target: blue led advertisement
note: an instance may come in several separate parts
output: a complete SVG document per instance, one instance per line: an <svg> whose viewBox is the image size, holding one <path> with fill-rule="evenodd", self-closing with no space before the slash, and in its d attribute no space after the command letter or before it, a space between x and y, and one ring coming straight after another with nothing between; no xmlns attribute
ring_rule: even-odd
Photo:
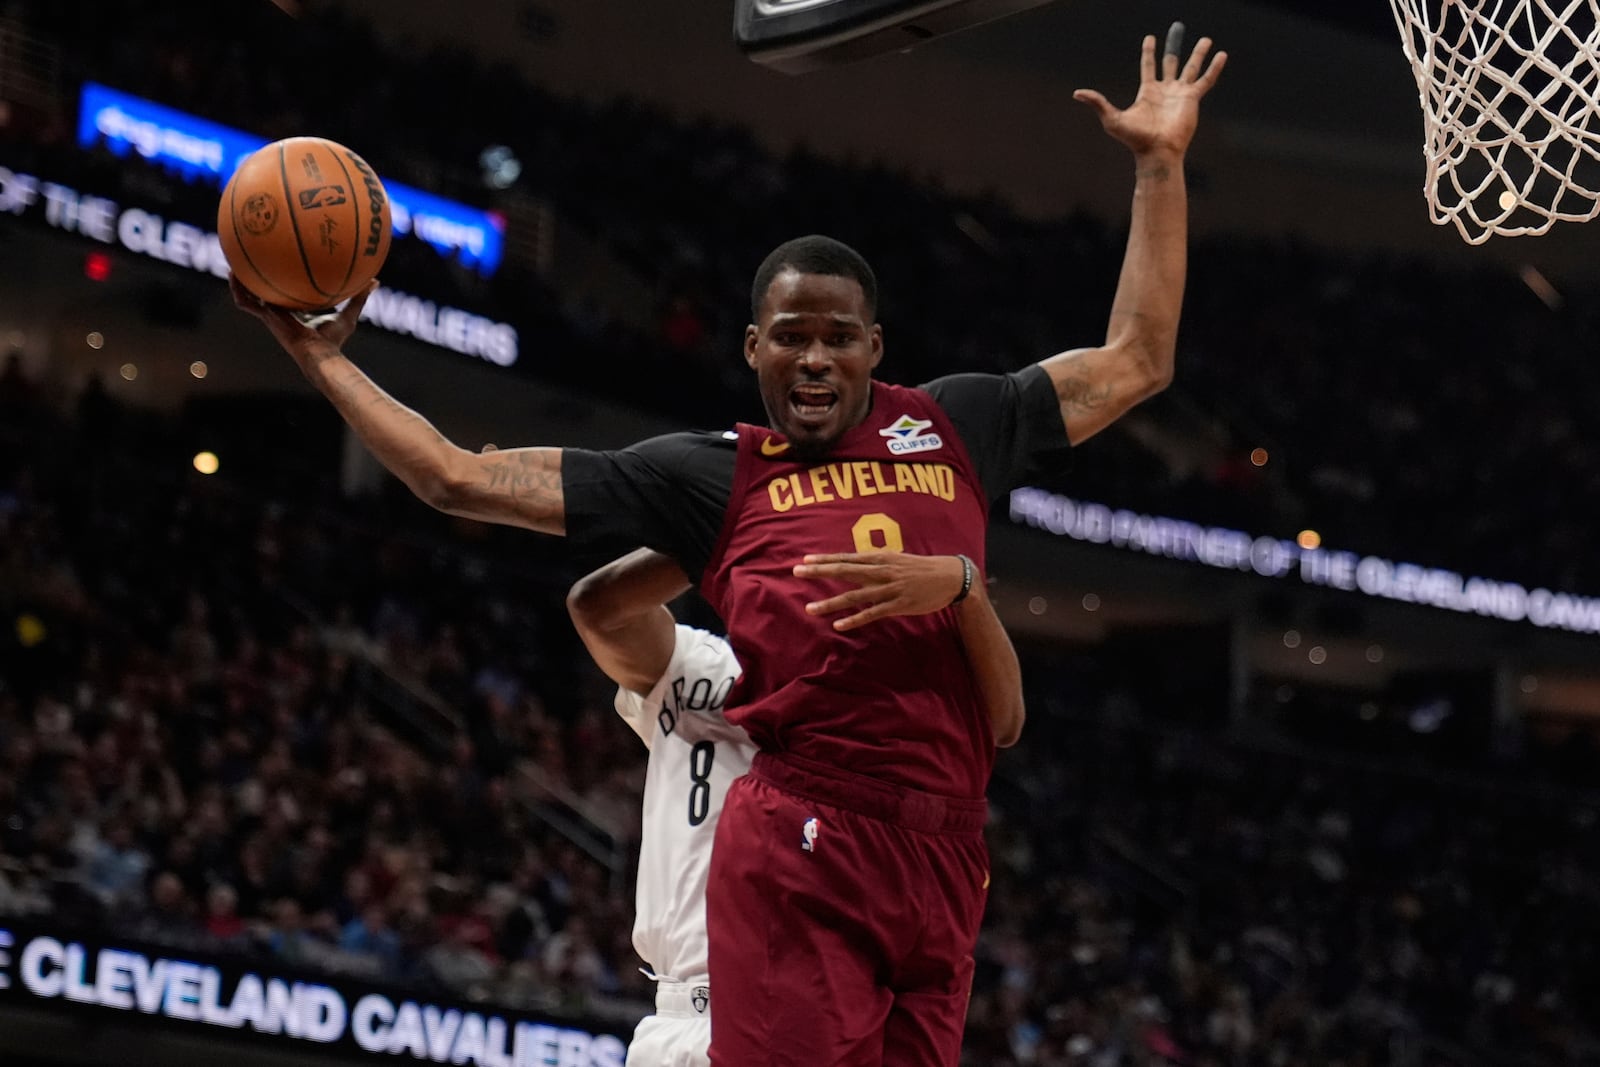
<svg viewBox="0 0 1600 1067"><path fill-rule="evenodd" d="M190 177L215 181L219 188L229 179L242 160L268 142L260 136L241 131L91 82L83 85L76 141L85 148L103 144L116 156L135 153ZM504 245L504 217L385 179L384 184L390 198L395 236L414 234L448 258L456 258L488 277L500 266Z"/></svg>

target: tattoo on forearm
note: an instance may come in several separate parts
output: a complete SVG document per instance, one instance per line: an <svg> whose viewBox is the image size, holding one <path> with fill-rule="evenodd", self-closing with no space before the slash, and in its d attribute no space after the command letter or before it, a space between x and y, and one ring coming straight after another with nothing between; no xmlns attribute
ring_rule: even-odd
<svg viewBox="0 0 1600 1067"><path fill-rule="evenodd" d="M1085 378L1067 378L1057 382L1055 388L1061 406L1065 411L1078 412L1087 412L1095 410L1104 405L1109 398L1112 388L1107 384L1097 385Z"/></svg>
<svg viewBox="0 0 1600 1067"><path fill-rule="evenodd" d="M382 390L352 363L321 367L316 382L378 459L426 501L445 511L496 521L505 521L552 533L561 533L563 504L561 450L548 448L493 452L494 460L477 465L476 475L452 482L461 470L450 458L460 452L424 418Z"/></svg>
<svg viewBox="0 0 1600 1067"><path fill-rule="evenodd" d="M559 454L551 450L532 450L504 453L504 458L484 465L484 486L487 491L506 495L513 499L519 499L560 492L562 487L562 475L557 461Z"/></svg>

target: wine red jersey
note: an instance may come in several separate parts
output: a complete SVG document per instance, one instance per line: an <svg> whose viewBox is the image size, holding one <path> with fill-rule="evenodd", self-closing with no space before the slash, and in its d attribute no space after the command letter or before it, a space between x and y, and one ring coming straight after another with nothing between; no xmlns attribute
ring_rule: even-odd
<svg viewBox="0 0 1600 1067"><path fill-rule="evenodd" d="M730 700L726 718L746 730L763 751L788 753L899 786L959 797L984 795L995 749L953 608L922 616L888 618L842 634L831 627L834 619L809 615L805 605L854 587L844 582L796 578L791 570L806 554L892 549L931 555L965 554L983 567L988 503L977 472L945 411L925 391L875 382L868 419L844 435L825 460L798 462L783 437L770 429L740 423L733 481L721 533L702 578L702 592L723 617L744 673Z"/></svg>

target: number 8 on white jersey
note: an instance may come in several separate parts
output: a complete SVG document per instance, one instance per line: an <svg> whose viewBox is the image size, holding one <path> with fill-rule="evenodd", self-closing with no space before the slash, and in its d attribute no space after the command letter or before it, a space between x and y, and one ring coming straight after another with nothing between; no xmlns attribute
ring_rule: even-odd
<svg viewBox="0 0 1600 1067"><path fill-rule="evenodd" d="M717 822L729 785L748 771L756 749L743 730L726 722L722 711L740 668L726 640L705 631L678 624L670 667L647 695L619 689L615 709L650 749L645 789L633 946L657 974L685 981L704 981L708 973L708 949L705 922L705 890Z"/></svg>

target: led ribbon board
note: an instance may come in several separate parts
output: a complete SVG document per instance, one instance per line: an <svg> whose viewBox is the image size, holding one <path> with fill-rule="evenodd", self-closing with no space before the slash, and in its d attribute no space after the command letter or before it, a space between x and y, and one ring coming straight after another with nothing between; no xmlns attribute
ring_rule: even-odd
<svg viewBox="0 0 1600 1067"><path fill-rule="evenodd" d="M91 82L82 86L77 135L78 144L86 149L104 144L113 154L123 158L132 153L180 172L188 179L201 178L224 185L244 158L268 143L264 138ZM414 234L449 259L457 259L490 277L502 262L506 225L500 214L481 210L386 179L383 184L389 195L395 236Z"/></svg>
<svg viewBox="0 0 1600 1067"><path fill-rule="evenodd" d="M1600 634L1600 598L1515 583L1326 547L1304 548L1295 541L1132 511L1066 497L1036 488L1020 488L1009 495L1010 521L1076 541L1273 579L1298 580L1301 584L1336 589L1361 595L1578 634Z"/></svg>

